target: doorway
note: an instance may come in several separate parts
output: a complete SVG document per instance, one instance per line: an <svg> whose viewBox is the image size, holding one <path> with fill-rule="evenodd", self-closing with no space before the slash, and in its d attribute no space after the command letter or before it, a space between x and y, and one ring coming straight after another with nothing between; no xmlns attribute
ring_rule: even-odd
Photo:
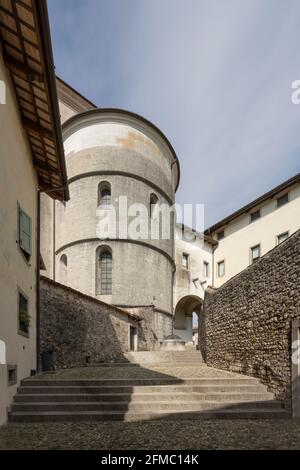
<svg viewBox="0 0 300 470"><path fill-rule="evenodd" d="M129 329L129 350L132 351L137 351L137 328L132 326L130 326Z"/></svg>

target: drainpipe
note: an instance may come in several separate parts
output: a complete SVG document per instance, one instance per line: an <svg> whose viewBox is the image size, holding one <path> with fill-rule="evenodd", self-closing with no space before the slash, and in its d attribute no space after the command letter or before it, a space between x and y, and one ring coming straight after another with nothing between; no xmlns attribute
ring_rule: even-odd
<svg viewBox="0 0 300 470"><path fill-rule="evenodd" d="M36 254L36 364L37 372L41 371L40 348L40 189L37 192L37 231Z"/></svg>

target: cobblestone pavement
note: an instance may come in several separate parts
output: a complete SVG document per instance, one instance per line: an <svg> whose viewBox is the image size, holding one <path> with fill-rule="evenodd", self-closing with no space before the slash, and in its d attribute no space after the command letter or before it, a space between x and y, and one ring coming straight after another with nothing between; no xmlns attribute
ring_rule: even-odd
<svg viewBox="0 0 300 470"><path fill-rule="evenodd" d="M172 449L176 450L195 449L199 450L204 449L300 449L300 421L282 420L226 420L188 421L156 421L123 423L122 422L86 423L60 423L16 424L12 423L0 429L0 449L81 449L114 450L136 449L149 450L153 449L162 450Z"/></svg>
<svg viewBox="0 0 300 470"><path fill-rule="evenodd" d="M223 378L236 377L240 378L244 376L223 370L208 367L204 364L190 365L182 365L176 366L172 364L166 365L149 365L146 369L145 365L132 367L133 366L113 367L99 367L93 366L69 369L63 369L53 372L40 374L35 377L37 379L75 379L120 378L160 378L164 376L179 378L203 378L218 377Z"/></svg>

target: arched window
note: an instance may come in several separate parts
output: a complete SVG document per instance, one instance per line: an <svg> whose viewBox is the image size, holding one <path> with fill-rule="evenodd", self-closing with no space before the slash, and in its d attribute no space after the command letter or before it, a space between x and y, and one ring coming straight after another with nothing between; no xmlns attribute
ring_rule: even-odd
<svg viewBox="0 0 300 470"><path fill-rule="evenodd" d="M101 295L112 295L112 253L109 247L102 247L97 253L97 268L98 273L97 274L97 293Z"/></svg>
<svg viewBox="0 0 300 470"><path fill-rule="evenodd" d="M158 198L156 194L152 193L150 196L150 205L149 210L150 218L152 218L153 213L155 209L155 207L158 202Z"/></svg>
<svg viewBox="0 0 300 470"><path fill-rule="evenodd" d="M98 186L98 206L100 206L107 207L111 205L111 186L109 182L105 181L103 182L101 182Z"/></svg>
<svg viewBox="0 0 300 470"><path fill-rule="evenodd" d="M67 285L67 257L64 253L60 258L60 282L63 284Z"/></svg>

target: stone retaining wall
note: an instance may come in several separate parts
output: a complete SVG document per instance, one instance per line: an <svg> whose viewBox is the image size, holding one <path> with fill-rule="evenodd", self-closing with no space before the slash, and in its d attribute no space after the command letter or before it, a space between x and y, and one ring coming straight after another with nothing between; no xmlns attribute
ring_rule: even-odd
<svg viewBox="0 0 300 470"><path fill-rule="evenodd" d="M291 358L292 350L291 338L292 322L300 318L300 230L291 237L268 253L258 261L230 280L217 290L208 289L206 293L204 311L199 323L199 344L204 358L210 366L242 373L260 378L277 397L284 400L289 407L291 400L292 364Z"/></svg>
<svg viewBox="0 0 300 470"><path fill-rule="evenodd" d="M126 360L123 354L129 350L129 326L138 327L138 321L134 315L100 301L46 278L41 278L40 293L40 312L41 330L40 346L41 352L54 349L57 367L66 367L86 365L87 361L93 363L97 362L120 361Z"/></svg>

